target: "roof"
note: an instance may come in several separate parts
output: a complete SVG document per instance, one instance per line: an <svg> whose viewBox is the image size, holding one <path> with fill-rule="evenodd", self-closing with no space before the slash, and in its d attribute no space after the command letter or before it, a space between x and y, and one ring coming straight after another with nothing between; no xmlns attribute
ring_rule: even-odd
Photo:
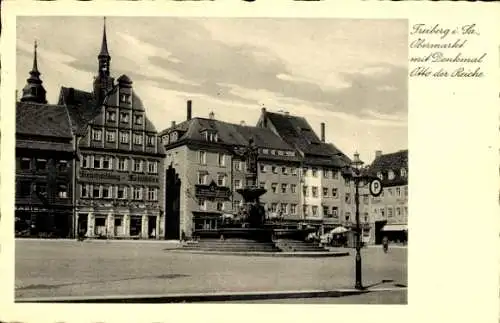
<svg viewBox="0 0 500 323"><path fill-rule="evenodd" d="M375 158L373 162L368 168L370 172L374 175L378 173L382 173L383 177L382 182L384 186L388 186L403 185L407 184L408 180L408 175L402 176L401 169L405 169L406 172L408 172L408 150L402 150L393 153L383 154ZM388 176L389 171L393 171L395 177L389 181Z"/></svg>
<svg viewBox="0 0 500 323"><path fill-rule="evenodd" d="M281 138L289 144L303 152L307 163L314 164L338 166L345 166L345 164L350 162L349 158L334 145L330 143L322 142L313 130L305 118L286 114L274 113L265 111L264 116L274 127Z"/></svg>
<svg viewBox="0 0 500 323"><path fill-rule="evenodd" d="M16 148L21 149L34 149L50 151L72 152L73 148L72 144L68 141L69 142L61 142L47 141L31 139L16 139Z"/></svg>
<svg viewBox="0 0 500 323"><path fill-rule="evenodd" d="M163 131L159 135L163 135L173 130L177 130L183 132L177 142L184 140L192 140L206 142L203 136L202 131L211 129L217 132L219 143L234 146L247 146L250 138L253 138L255 145L261 148L295 151L293 147L284 141L277 135L269 129L252 126L248 126L229 123L214 119L198 118L194 118Z"/></svg>
<svg viewBox="0 0 500 323"><path fill-rule="evenodd" d="M72 88L62 87L61 88L58 104L65 105L71 120L73 131L79 135L84 135L86 131L89 122L95 118L100 113L100 109L97 107L95 99L92 93Z"/></svg>
<svg viewBox="0 0 500 323"><path fill-rule="evenodd" d="M66 108L63 106L58 105L42 104L30 102L16 102L16 134L50 137L56 137L66 139L72 139L72 132L70 120Z"/></svg>
<svg viewBox="0 0 500 323"><path fill-rule="evenodd" d="M105 106L107 104L110 106L115 106L117 105L111 102L119 102L118 98L119 94L119 89L120 87L124 87L130 88L129 84L132 84L131 80L130 83L125 83L127 84L126 86L122 83L118 85L115 85L107 95L104 101ZM142 101L139 96L138 96L134 90L132 90L132 110L141 111L145 111L144 105ZM120 78L124 77L122 75Z"/></svg>

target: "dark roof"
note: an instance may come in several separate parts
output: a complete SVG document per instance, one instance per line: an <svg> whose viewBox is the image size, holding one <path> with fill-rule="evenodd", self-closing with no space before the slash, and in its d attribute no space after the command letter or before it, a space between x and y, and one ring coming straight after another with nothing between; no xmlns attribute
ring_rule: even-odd
<svg viewBox="0 0 500 323"><path fill-rule="evenodd" d="M16 102L16 134L51 137L56 137L68 139L72 139L72 135L71 124L65 107L59 105L41 104L29 102Z"/></svg>
<svg viewBox="0 0 500 323"><path fill-rule="evenodd" d="M122 75L117 79L118 83L129 85L133 83L131 79L126 75L124 75L126 74Z"/></svg>
<svg viewBox="0 0 500 323"><path fill-rule="evenodd" d="M375 158L374 162L367 168L372 175L376 175L380 172L383 176L382 182L384 186L388 186L403 185L407 184L408 180L408 174L405 175L406 176L401 176L401 169L404 169L408 173L408 154L408 150L402 150L397 152L386 154L381 155ZM389 180L388 175L389 171L393 171L394 175L393 179Z"/></svg>
<svg viewBox="0 0 500 323"><path fill-rule="evenodd" d="M73 131L74 131L79 135L84 135L86 131L89 122L95 118L100 112L100 110L97 105L93 94L89 92L78 90L73 88L61 87L60 95L58 104L66 106L69 115L71 119Z"/></svg>
<svg viewBox="0 0 500 323"><path fill-rule="evenodd" d="M60 142L46 141L26 139L16 139L16 148L23 149L34 149L50 151L57 151L72 152L73 148L72 144L68 141L69 142Z"/></svg>
<svg viewBox="0 0 500 323"><path fill-rule="evenodd" d="M160 132L161 136L173 130L181 131L181 135L176 142L185 140L206 142L202 134L204 130L212 130L216 131L218 138L220 144L243 147L248 145L250 138L253 138L257 147L271 149L292 151L296 151L294 148L284 141L277 135L269 129L262 128L229 123L214 119L198 118L194 118Z"/></svg>
<svg viewBox="0 0 500 323"><path fill-rule="evenodd" d="M124 88L124 84L123 83L113 87L113 88L107 95L104 101L104 104L106 104L110 106L116 106L115 102L119 102L118 98L119 94L119 90L120 86ZM132 90L132 110L143 111L145 111L144 105L142 101L139 96L138 96L134 90ZM125 87L129 87L130 83Z"/></svg>
<svg viewBox="0 0 500 323"><path fill-rule="evenodd" d="M343 166L350 162L349 158L344 154L334 145L330 143L325 143L321 141L305 118L286 114L282 114L269 112L265 112L264 116L274 127L282 139L292 146L297 148L303 153L307 163L312 164L338 166Z"/></svg>

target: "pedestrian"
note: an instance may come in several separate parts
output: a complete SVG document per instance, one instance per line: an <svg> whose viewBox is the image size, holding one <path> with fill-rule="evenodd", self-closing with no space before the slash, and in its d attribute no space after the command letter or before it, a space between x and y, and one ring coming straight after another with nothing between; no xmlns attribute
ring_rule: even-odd
<svg viewBox="0 0 500 323"><path fill-rule="evenodd" d="M382 242L384 253L387 253L388 251L388 247L389 241L387 237L388 236L384 236L382 240Z"/></svg>

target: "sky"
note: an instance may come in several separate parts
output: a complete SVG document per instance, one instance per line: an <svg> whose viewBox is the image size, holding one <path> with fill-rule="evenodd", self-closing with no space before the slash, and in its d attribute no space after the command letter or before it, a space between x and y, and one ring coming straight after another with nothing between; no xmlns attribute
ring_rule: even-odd
<svg viewBox="0 0 500 323"><path fill-rule="evenodd" d="M147 115L159 131L169 127L172 121L180 122L186 119L186 100L191 99L193 103L193 116L206 117L213 111L216 119L236 123L256 124L263 107L272 112L284 112L305 117L319 136L321 122L326 122L326 141L331 142L349 156L358 151L362 160L368 163L372 162L376 149L388 153L408 148L407 20L369 20L270 18L116 17L106 17L108 46L111 57L111 73L115 79L124 73L132 79L134 89L145 105ZM49 103L57 103L60 87L65 86L91 91L93 79L97 72L97 57L102 40L103 17L17 17L17 89L21 92L32 66L34 41L38 41L38 66L46 90Z"/></svg>

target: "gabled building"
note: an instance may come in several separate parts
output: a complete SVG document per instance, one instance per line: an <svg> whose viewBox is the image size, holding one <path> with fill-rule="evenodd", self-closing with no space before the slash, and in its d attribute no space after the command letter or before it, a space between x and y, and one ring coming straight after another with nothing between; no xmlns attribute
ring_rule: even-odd
<svg viewBox="0 0 500 323"><path fill-rule="evenodd" d="M164 219L162 209L162 183L160 171L165 154L163 148L160 144L155 127L147 117L145 108L141 100L133 88L133 82L127 75L121 75L116 81L111 75L111 58L107 44L106 26L104 26L101 49L98 55L98 68L91 92L67 87L61 87L58 104L63 105L68 111L73 127L73 131L81 137L78 143L78 154L80 162L76 171L76 217L77 231L86 233L88 237L159 239L164 235Z"/></svg>
<svg viewBox="0 0 500 323"><path fill-rule="evenodd" d="M16 103L16 187L15 210L15 230L16 236L56 237L63 238L71 237L73 233L73 170L75 166L75 140L73 135L69 116L64 106L47 104L46 93L38 70L37 49L35 43L33 66L19 102Z"/></svg>
<svg viewBox="0 0 500 323"><path fill-rule="evenodd" d="M376 156L373 162L368 169L374 175L380 178L384 188L382 194L378 197L372 197L370 207L375 229L375 243L379 244L383 236L387 236L390 240L398 242L407 242L408 223L408 150L402 150L397 152L384 154L380 151L376 151Z"/></svg>

